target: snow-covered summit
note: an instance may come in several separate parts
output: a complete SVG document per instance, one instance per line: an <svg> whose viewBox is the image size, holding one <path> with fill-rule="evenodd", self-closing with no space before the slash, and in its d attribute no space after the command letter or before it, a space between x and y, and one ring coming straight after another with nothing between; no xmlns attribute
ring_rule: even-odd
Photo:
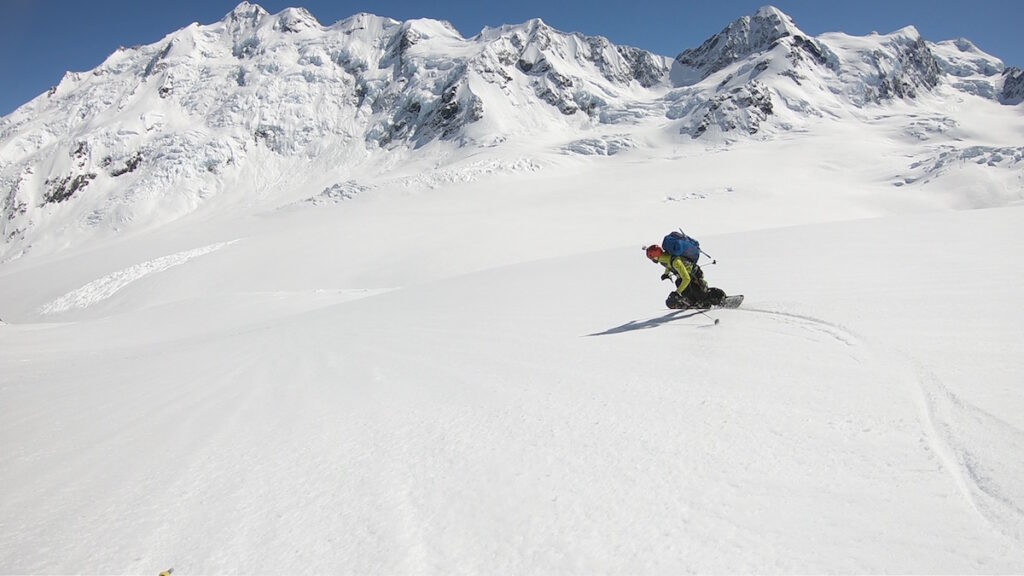
<svg viewBox="0 0 1024 576"><path fill-rule="evenodd" d="M985 53L967 39L962 38L933 43L930 47L944 73L952 76L967 77L976 75L991 76L998 75L1004 68L1003 62L999 59Z"/></svg>
<svg viewBox="0 0 1024 576"><path fill-rule="evenodd" d="M889 34L873 34L863 37L854 37L839 33L824 34L818 38L820 43L839 55L835 73L854 103L867 104L895 99L916 98L919 94L936 88L943 81L943 72L930 44L924 40L914 26L908 26Z"/></svg>
<svg viewBox="0 0 1024 576"><path fill-rule="evenodd" d="M708 39L699 47L685 50L674 59L677 67L672 73L677 84L690 84L695 83L739 60L768 49L777 41L786 37L794 37L807 38L805 34L796 27L791 18L773 6L764 6L752 15L742 17L731 23L719 33Z"/></svg>
<svg viewBox="0 0 1024 576"><path fill-rule="evenodd" d="M999 88L997 79L1002 73L1005 67L1001 60L983 52L967 39L959 38L930 44L929 48L946 80L954 87L961 91L978 95L995 100L999 99Z"/></svg>

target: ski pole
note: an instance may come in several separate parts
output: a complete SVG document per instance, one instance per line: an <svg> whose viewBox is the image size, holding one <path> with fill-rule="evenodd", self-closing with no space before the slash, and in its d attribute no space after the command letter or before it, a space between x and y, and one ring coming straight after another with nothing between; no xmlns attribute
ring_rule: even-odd
<svg viewBox="0 0 1024 576"><path fill-rule="evenodd" d="M714 325L720 324L719 323L719 319L713 317L708 314L703 310L699 310L699 312L709 319L713 320Z"/></svg>

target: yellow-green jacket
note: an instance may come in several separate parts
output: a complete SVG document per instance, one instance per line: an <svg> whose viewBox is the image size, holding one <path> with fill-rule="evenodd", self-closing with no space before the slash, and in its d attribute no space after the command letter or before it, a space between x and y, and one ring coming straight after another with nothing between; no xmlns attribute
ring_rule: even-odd
<svg viewBox="0 0 1024 576"><path fill-rule="evenodd" d="M666 274L674 274L679 278L676 291L681 295L685 289L689 286L691 279L692 264L682 257L674 257L667 253L663 253L656 261L666 268Z"/></svg>

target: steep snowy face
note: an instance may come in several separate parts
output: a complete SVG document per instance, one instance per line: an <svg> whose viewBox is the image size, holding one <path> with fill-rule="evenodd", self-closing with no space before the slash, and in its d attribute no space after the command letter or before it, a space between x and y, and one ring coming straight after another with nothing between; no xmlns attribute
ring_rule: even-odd
<svg viewBox="0 0 1024 576"><path fill-rule="evenodd" d="M942 73L952 76L964 78L975 76L981 76L990 77L998 75L1004 68L1002 61L983 52L967 39L959 38L931 44L930 48Z"/></svg>
<svg viewBox="0 0 1024 576"><path fill-rule="evenodd" d="M804 34L789 17L776 8L769 6L735 21L697 48L681 52L673 61L670 78L676 89L669 96L668 118L680 120L680 132L697 139L713 133L727 141L742 135L767 135L807 118L821 115L822 93L828 104L841 107L828 86L834 82L842 61L828 46Z"/></svg>
<svg viewBox="0 0 1024 576"><path fill-rule="evenodd" d="M998 99L997 88L997 81L1004 68L1003 62L983 52L967 39L961 38L930 44L930 49L941 72L950 85L958 90L994 100Z"/></svg>
<svg viewBox="0 0 1024 576"><path fill-rule="evenodd" d="M789 17L774 7L768 6L760 9L752 16L745 16L733 22L719 33L708 39L699 47L685 50L676 57L673 78L677 85L686 85L698 82L734 63L751 55L766 51L782 38L791 37L806 38Z"/></svg>
<svg viewBox="0 0 1024 576"><path fill-rule="evenodd" d="M810 118L899 99L912 99L939 86L946 75L960 74L956 88L994 99L994 79L977 77L1001 68L1001 63L975 49L943 47L946 60L937 59L930 46L912 26L890 34L853 37L835 32L811 39L795 26L790 18L770 6L738 20L700 46L677 55L670 76L677 89L670 95L669 117L683 119L681 132L696 138L712 132L726 134L768 134L796 126Z"/></svg>
<svg viewBox="0 0 1024 576"><path fill-rule="evenodd" d="M869 86L865 91L865 100L872 101L888 100L895 98L915 98L919 90L930 90L940 83L940 71L938 63L925 41L913 27L908 27L889 36L882 44L883 49L864 56L864 61L874 66L874 73L865 74L862 81Z"/></svg>
<svg viewBox="0 0 1024 576"><path fill-rule="evenodd" d="M666 81L668 67L666 59L638 49L613 45L605 38L562 33L535 19L523 25L483 30L476 40L485 47L472 62L472 68L479 76L499 88L514 101L538 99L567 117L580 113L600 121L609 121L614 114L602 114L608 111L628 109L635 98L630 96L636 86L645 89L656 88Z"/></svg>

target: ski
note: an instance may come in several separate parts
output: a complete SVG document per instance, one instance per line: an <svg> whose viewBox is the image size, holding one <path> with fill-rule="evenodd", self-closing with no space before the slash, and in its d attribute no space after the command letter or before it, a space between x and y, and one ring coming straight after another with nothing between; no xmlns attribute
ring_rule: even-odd
<svg viewBox="0 0 1024 576"><path fill-rule="evenodd" d="M743 301L744 297L743 295L730 295L723 299L721 303L707 307L679 306L673 306L669 305L669 308L680 310L693 310L698 311L718 309L731 309L738 308Z"/></svg>

